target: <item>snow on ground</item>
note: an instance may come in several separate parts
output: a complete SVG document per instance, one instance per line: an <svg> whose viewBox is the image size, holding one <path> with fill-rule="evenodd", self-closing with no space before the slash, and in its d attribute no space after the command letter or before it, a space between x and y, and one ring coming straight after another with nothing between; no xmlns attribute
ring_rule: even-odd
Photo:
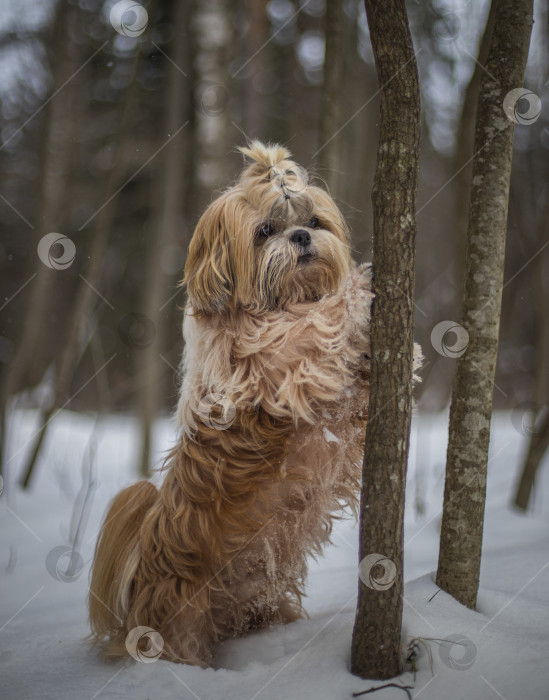
<svg viewBox="0 0 549 700"><path fill-rule="evenodd" d="M318 561L311 562L306 605L310 618L287 626L279 626L221 644L213 670L158 661L153 663L123 662L105 665L84 641L88 631L85 602L89 567L100 519L110 497L133 479L139 441L134 420L120 416L95 417L65 412L55 419L31 491L23 493L14 485L25 453L24 446L35 430L35 414L18 410L10 419L9 465L0 506L0 696L5 700L184 699L213 700L348 699L354 693L383 683L358 679L349 672L350 647L357 588L357 527L350 519L336 525L332 545ZM549 697L549 541L547 495L549 488L548 465L541 471L534 510L526 516L511 511L509 503L525 442L508 413L496 416L493 423L481 584L477 612L466 609L435 586L433 573L436 567L444 470L447 416L440 414L417 416L413 427L406 518L404 623L405 645L419 637L418 673L405 672L397 682L413 686L412 695L427 700L536 700ZM77 547L85 566L79 575L66 575L68 560L53 548L66 546L80 523ZM79 518L87 491L89 455L96 444L90 517ZM169 447L174 435L167 419L157 426L158 455ZM371 696L381 700L407 697L400 689L386 688ZM450 638L458 643L433 641Z"/></svg>

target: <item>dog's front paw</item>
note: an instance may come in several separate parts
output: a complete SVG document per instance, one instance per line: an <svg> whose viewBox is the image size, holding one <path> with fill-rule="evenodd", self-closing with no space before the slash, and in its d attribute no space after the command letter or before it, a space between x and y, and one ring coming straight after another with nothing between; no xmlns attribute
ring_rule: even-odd
<svg viewBox="0 0 549 700"><path fill-rule="evenodd" d="M420 344L414 342L413 349L413 379L414 383L422 381L419 375L420 371L424 362L424 358Z"/></svg>
<svg viewBox="0 0 549 700"><path fill-rule="evenodd" d="M372 284L372 265L369 263L363 263L354 269L350 274L345 287L344 296L347 303L348 311L350 317L356 324L362 328L369 327L371 304L373 299Z"/></svg>
<svg viewBox="0 0 549 700"><path fill-rule="evenodd" d="M354 272L357 273L360 278L362 283L369 291L371 290L373 273L373 268L372 263L360 263Z"/></svg>

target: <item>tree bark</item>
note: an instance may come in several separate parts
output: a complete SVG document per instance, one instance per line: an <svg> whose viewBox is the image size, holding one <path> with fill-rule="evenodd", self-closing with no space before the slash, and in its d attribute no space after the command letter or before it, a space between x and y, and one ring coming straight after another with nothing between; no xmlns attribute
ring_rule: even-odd
<svg viewBox="0 0 549 700"><path fill-rule="evenodd" d="M462 293L464 280L465 246L468 222L469 203L473 164L475 124L476 118L476 110L481 80L487 58L492 36L495 12L497 2L491 2L485 27L478 51L478 57L469 83L466 89L459 122L455 155L452 164L456 176L454 184L453 229L453 238L455 254L455 266L454 275L457 287Z"/></svg>
<svg viewBox="0 0 549 700"><path fill-rule="evenodd" d="M446 474L437 584L466 606L475 608L479 581L493 387L496 363L503 280L503 270L514 126L503 110L503 101L511 89L522 86L527 58L532 22L533 0L494 0L496 5L492 40L479 94L474 151L476 155L473 167L468 232L468 244L461 324L470 337L466 352L458 360L452 394Z"/></svg>
<svg viewBox="0 0 549 700"><path fill-rule="evenodd" d="M401 672L401 637L403 578L403 527L405 483L412 405L414 281L415 241L416 233L415 210L419 166L420 102L417 68L404 0L391 0L385 3L366 0L365 5L381 92L381 119L376 172L372 196L374 217L373 259L375 296L372 309L371 334L371 395L366 436L361 503L360 547L361 572L356 619L353 634L351 667L353 672L363 677L379 679L394 677ZM368 571L369 565L382 558L386 559Z"/></svg>

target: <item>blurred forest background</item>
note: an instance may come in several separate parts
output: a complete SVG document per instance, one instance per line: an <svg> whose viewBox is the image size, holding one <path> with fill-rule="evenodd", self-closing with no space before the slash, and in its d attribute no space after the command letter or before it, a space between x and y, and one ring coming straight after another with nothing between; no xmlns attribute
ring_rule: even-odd
<svg viewBox="0 0 549 700"><path fill-rule="evenodd" d="M5 407L39 408L44 425L63 407L78 411L133 411L143 422L143 472L149 459L152 419L173 409L177 396L183 293L178 287L192 230L203 209L236 176L242 161L235 148L253 137L288 145L297 161L327 183L349 221L356 261L371 259L371 193L377 147L378 87L362 0L282 0L151 0L143 3L96 0L3 0L0 4L0 71L1 129L0 168L1 292L0 305L3 443L9 424ZM408 11L419 64L423 126L416 284L416 337L428 359L417 395L419 411L438 411L447 405L456 361L433 347L430 333L440 321L459 320L476 98L490 24L488 0L409 0ZM549 109L542 109L539 118L516 126L500 345L494 399L495 407L519 411L547 404L549 341ZM546 105L549 91L549 10L538 1L525 85Z"/></svg>

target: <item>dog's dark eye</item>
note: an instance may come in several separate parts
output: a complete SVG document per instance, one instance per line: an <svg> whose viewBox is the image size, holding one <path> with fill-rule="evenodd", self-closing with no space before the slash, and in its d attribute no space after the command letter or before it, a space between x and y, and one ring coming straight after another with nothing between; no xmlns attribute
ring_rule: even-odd
<svg viewBox="0 0 549 700"><path fill-rule="evenodd" d="M273 225L265 221L257 230L256 234L258 238L268 238L276 233L275 229Z"/></svg>
<svg viewBox="0 0 549 700"><path fill-rule="evenodd" d="M311 228L315 229L319 227L319 221L317 217L315 216L313 216L310 220L307 225L310 229Z"/></svg>

